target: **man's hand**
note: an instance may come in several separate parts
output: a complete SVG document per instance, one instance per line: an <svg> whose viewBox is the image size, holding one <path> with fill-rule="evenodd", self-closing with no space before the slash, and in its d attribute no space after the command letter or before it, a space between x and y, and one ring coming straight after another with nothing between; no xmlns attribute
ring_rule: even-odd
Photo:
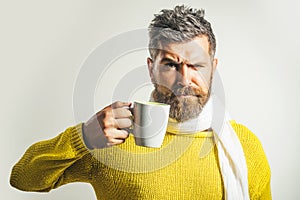
<svg viewBox="0 0 300 200"><path fill-rule="evenodd" d="M83 135L84 141L86 145L89 149L94 149L103 148L123 143L128 136L129 133L124 129L131 127L132 123L131 118L132 115L129 109L131 103L127 102L114 102L114 103L106 107L102 110L98 112L87 121L83 126Z"/></svg>

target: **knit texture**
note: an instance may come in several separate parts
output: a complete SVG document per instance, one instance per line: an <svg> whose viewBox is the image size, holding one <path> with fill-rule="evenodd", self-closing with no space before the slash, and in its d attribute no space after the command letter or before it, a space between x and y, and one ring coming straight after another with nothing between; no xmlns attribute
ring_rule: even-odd
<svg viewBox="0 0 300 200"><path fill-rule="evenodd" d="M211 132L202 132L192 135L186 134L182 135L166 134L162 148L148 148L136 146L132 135L121 145L111 148L90 151L86 148L82 139L82 123L68 129L53 139L36 143L29 148L17 164L13 168L10 181L11 185L21 190L45 192L71 182L86 182L92 184L98 200L105 199L209 199L224 199L224 190L218 162L218 153ZM232 125L240 140L245 154L248 171L249 194L251 199L271 199L270 182L271 172L263 149L257 137L246 127L232 121Z"/></svg>

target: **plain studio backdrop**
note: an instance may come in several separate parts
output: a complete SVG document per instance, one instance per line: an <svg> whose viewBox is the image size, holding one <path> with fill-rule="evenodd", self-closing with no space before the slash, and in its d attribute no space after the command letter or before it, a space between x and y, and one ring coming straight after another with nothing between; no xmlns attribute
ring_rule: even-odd
<svg viewBox="0 0 300 200"><path fill-rule="evenodd" d="M83 62L98 45L121 33L128 31L147 27L153 16L163 8L172 8L176 5L184 3L193 7L205 9L207 18L212 24L217 40L217 56L219 60L218 69L225 87L227 107L235 120L245 125L256 134L262 143L270 164L272 173L271 187L274 199L300 199L300 193L298 188L300 156L298 154L300 144L299 139L300 118L299 71L300 58L298 48L300 44L299 5L298 1L268 0L240 1L236 0L222 1L206 1L202 0L188 1L96 1L62 0L42 1L35 0L21 1L12 0L0 2L0 49L1 57L0 61L1 71L0 85L1 89L1 142L0 189L1 199L9 200L68 199L79 200L96 198L91 186L83 183L75 183L63 186L45 194L18 191L9 185L9 178L12 166L18 161L28 147L35 142L51 138L63 131L68 127L76 124L73 107L73 94L75 82ZM116 60L108 76L102 78L103 83L95 93L95 111L110 103L111 86L103 87L107 78L111 85L122 75L121 71L128 66L140 66L145 65L146 50L141 50ZM133 98L150 95L145 91L150 88L142 88Z"/></svg>

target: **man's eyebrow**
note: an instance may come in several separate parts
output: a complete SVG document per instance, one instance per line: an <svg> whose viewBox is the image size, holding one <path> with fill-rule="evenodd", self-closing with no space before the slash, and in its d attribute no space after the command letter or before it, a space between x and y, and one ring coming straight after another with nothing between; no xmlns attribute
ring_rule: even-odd
<svg viewBox="0 0 300 200"><path fill-rule="evenodd" d="M183 64L176 61L169 58L164 58L159 62L162 63L171 63L176 65L180 65ZM201 62L191 63L187 63L187 65L194 66L205 66L209 64L207 62L199 61Z"/></svg>
<svg viewBox="0 0 300 200"><path fill-rule="evenodd" d="M165 63L169 62L175 64L180 64L182 63L177 63L179 62L173 60L169 58L164 58L159 62L161 63Z"/></svg>

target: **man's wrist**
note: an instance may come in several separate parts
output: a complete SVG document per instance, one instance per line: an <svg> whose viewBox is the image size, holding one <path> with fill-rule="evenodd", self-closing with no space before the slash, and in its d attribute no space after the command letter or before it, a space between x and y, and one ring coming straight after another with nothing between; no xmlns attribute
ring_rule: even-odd
<svg viewBox="0 0 300 200"><path fill-rule="evenodd" d="M94 149L93 148L91 144L90 143L88 136L88 132L87 127L85 123L83 123L82 126L82 133L83 141L86 147L90 150Z"/></svg>

